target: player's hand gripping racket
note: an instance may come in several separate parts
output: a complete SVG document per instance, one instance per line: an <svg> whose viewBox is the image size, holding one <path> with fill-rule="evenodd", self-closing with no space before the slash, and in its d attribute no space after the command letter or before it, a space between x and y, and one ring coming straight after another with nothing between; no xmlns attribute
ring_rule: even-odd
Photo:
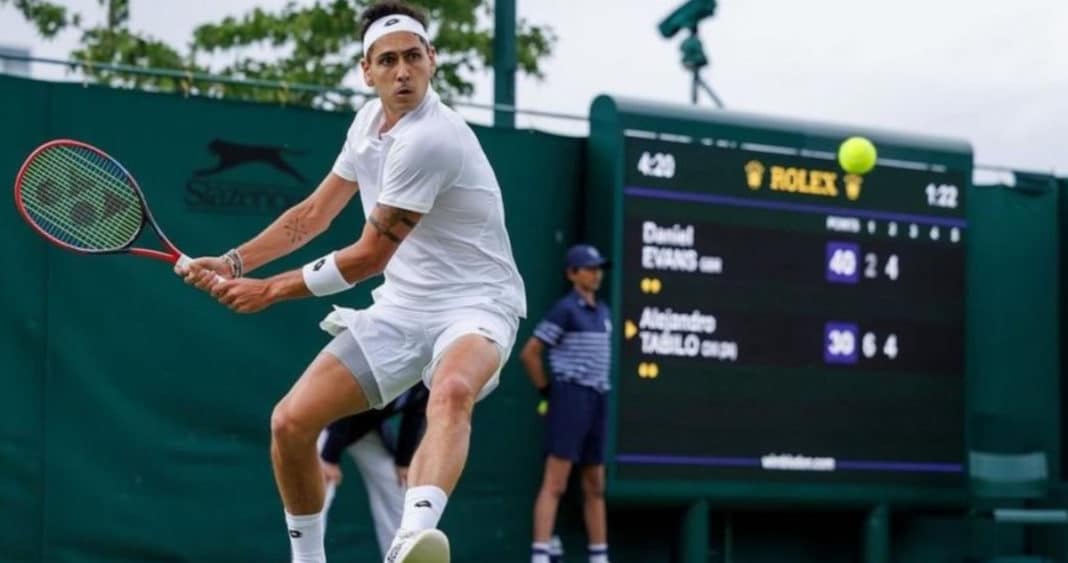
<svg viewBox="0 0 1068 563"><path fill-rule="evenodd" d="M149 211L142 192L132 175L116 160L99 149L81 142L62 139L48 142L33 151L22 166L15 181L15 203L23 218L45 239L62 248L85 254L106 254L127 253L155 259L184 267L192 260L176 248L165 235ZM146 224L150 226L162 243L162 250L134 247Z"/></svg>

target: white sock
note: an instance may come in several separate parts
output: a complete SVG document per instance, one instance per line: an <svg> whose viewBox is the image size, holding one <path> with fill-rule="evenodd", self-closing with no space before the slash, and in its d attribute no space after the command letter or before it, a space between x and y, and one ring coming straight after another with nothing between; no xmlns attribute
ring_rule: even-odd
<svg viewBox="0 0 1068 563"><path fill-rule="evenodd" d="M447 496L443 490L433 485L424 485L410 488L406 491L403 512L400 529L414 532L432 528L436 528L445 508L447 501Z"/></svg>
<svg viewBox="0 0 1068 563"><path fill-rule="evenodd" d="M550 563L549 548L549 543L541 542L533 542L531 549L531 563Z"/></svg>
<svg viewBox="0 0 1068 563"><path fill-rule="evenodd" d="M285 515L291 544L292 563L326 563L324 543L324 536L321 512L316 514L293 516L287 511Z"/></svg>
<svg viewBox="0 0 1068 563"><path fill-rule="evenodd" d="M589 563L609 563L608 556L608 548L607 544L590 544L588 547L589 559Z"/></svg>
<svg viewBox="0 0 1068 563"><path fill-rule="evenodd" d="M324 504L321 513L322 533L324 537L327 530L328 518L328 513L336 492L336 485L333 483L327 483L324 492Z"/></svg>

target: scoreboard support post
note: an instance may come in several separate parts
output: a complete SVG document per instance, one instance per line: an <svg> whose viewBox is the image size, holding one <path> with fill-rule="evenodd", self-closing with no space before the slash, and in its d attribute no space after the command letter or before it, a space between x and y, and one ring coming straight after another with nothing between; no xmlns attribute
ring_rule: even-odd
<svg viewBox="0 0 1068 563"><path fill-rule="evenodd" d="M890 532L889 528L890 514L889 506L885 504L879 504L872 507L867 516L864 529L864 563L890 563Z"/></svg>
<svg viewBox="0 0 1068 563"><path fill-rule="evenodd" d="M710 507L707 499L700 499L686 508L683 518L682 529L681 558L682 563L707 563L710 550L709 532L710 524Z"/></svg>

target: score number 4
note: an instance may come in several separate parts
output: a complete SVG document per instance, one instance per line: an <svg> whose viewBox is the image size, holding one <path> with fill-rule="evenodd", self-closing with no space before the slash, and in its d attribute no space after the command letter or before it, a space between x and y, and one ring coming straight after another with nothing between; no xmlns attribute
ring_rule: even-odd
<svg viewBox="0 0 1068 563"><path fill-rule="evenodd" d="M642 153L637 165L637 170L645 176L669 179L675 177L676 167L675 157L669 153L651 153L647 151Z"/></svg>

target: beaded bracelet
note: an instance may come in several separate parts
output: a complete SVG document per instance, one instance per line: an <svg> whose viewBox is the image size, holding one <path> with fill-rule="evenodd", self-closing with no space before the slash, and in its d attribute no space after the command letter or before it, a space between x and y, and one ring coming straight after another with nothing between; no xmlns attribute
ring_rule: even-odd
<svg viewBox="0 0 1068 563"><path fill-rule="evenodd" d="M243 260L236 248L234 248L226 252L222 257L229 265L232 273L232 278L238 278L242 277L244 270Z"/></svg>

